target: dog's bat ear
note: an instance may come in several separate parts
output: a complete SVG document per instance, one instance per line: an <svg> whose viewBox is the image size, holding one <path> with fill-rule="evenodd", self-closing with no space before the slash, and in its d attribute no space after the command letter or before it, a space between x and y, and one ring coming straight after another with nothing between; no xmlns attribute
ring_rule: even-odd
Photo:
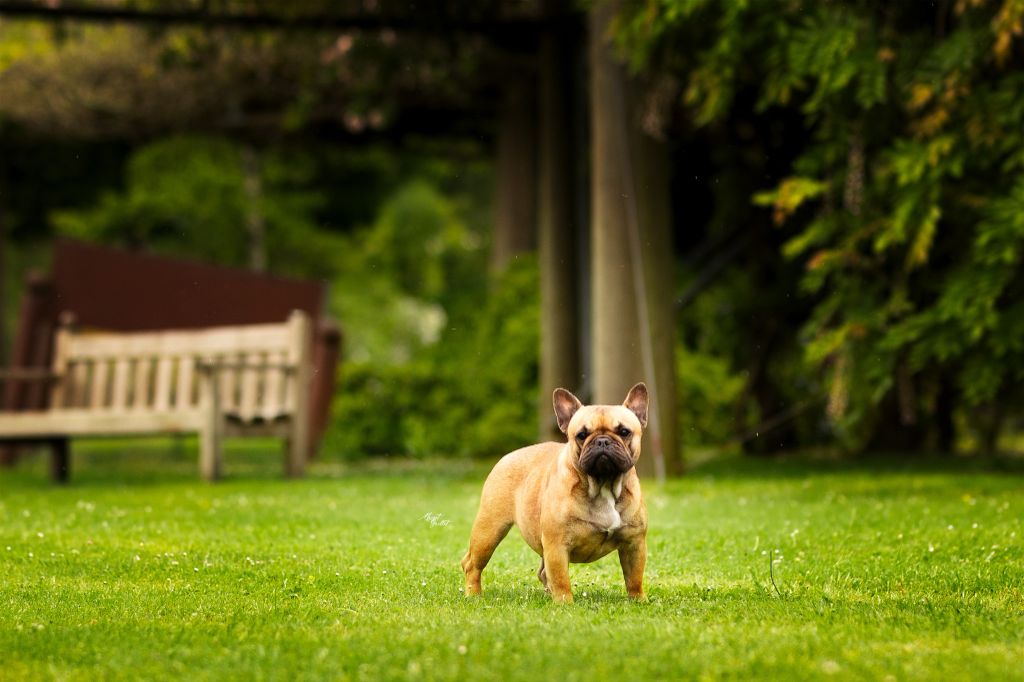
<svg viewBox="0 0 1024 682"><path fill-rule="evenodd" d="M648 408L649 398L648 389L642 381L631 388L623 404L623 406L632 411L638 418L643 428L647 428L648 416Z"/></svg>
<svg viewBox="0 0 1024 682"><path fill-rule="evenodd" d="M568 426L572 416L583 406L578 398L566 389L562 388L557 388L553 393L553 406L559 428L563 433L567 433Z"/></svg>

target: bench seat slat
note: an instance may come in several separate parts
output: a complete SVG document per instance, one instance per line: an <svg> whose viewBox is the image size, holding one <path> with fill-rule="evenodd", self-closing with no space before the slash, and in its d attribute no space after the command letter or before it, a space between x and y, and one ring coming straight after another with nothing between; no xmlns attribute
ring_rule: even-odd
<svg viewBox="0 0 1024 682"><path fill-rule="evenodd" d="M237 407L236 393L238 374L238 369L226 369L216 373L215 380L219 381L219 396L221 403L222 409L232 409ZM231 356L218 358L219 361L232 361L231 364L236 365L239 358L237 354L232 354Z"/></svg>
<svg viewBox="0 0 1024 682"><path fill-rule="evenodd" d="M193 398L194 393L195 361L192 357L186 356L182 356L178 363L178 372L174 406L175 410L189 409L196 404Z"/></svg>
<svg viewBox="0 0 1024 682"><path fill-rule="evenodd" d="M88 406L94 409L101 409L106 406L107 394L107 389L109 385L110 367L110 363L105 360L98 360L93 363Z"/></svg>
<svg viewBox="0 0 1024 682"><path fill-rule="evenodd" d="M261 354L252 353L241 359L243 366L240 370L241 374L241 383L238 407L238 413L243 420L249 420L257 415L257 402L261 380L264 371L262 367L265 357Z"/></svg>
<svg viewBox="0 0 1024 682"><path fill-rule="evenodd" d="M43 412L28 412L0 413L0 433L6 436L19 437L36 436L41 437L50 436L54 437L84 435L127 435L161 433L181 433L198 432L203 417L201 409L161 413L147 412L121 412L85 409L60 409Z"/></svg>
<svg viewBox="0 0 1024 682"><path fill-rule="evenodd" d="M153 377L153 366L154 358L150 356L145 356L137 359L134 365L134 380L132 390L131 407L136 410L143 410L149 408L149 395Z"/></svg>
<svg viewBox="0 0 1024 682"><path fill-rule="evenodd" d="M80 407L85 406L88 395L87 391L88 387L89 363L80 359L74 362L70 375L71 386L65 395L66 407Z"/></svg>
<svg viewBox="0 0 1024 682"><path fill-rule="evenodd" d="M115 362L114 367L113 388L111 406L115 409L123 409L127 404L128 390L130 378L131 360L127 357L121 357Z"/></svg>
<svg viewBox="0 0 1024 682"><path fill-rule="evenodd" d="M156 411L165 411L171 408L172 379L174 368L174 358L170 356L163 356L158 359L156 371L154 392L153 409Z"/></svg>
<svg viewBox="0 0 1024 682"><path fill-rule="evenodd" d="M283 352L269 354L267 359L269 365L265 375L264 390L260 407L260 412L264 419L273 419L283 412L283 397L284 383L287 378L288 372L282 363L287 363L287 355Z"/></svg>

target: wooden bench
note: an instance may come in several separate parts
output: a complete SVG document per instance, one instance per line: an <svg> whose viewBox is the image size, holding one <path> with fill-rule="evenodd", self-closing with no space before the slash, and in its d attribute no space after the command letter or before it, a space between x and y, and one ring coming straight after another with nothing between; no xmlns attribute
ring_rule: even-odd
<svg viewBox="0 0 1024 682"><path fill-rule="evenodd" d="M213 327L276 323L284 321L294 309L309 314L313 327L312 378L309 383L310 454L313 458L330 420L330 405L335 392L341 341L340 329L325 311L327 289L324 282L293 279L139 251L127 251L59 238L53 247L50 273L32 272L27 276L9 355L11 368L52 370L54 338L62 315L70 313L81 328L101 329L112 332L146 332L170 329L199 330ZM44 383L11 379L0 383L0 411L46 410L50 396ZM0 467L14 464L19 446L0 442Z"/></svg>
<svg viewBox="0 0 1024 682"><path fill-rule="evenodd" d="M311 366L311 322L305 313L295 310L285 323L218 327L204 329L122 333L78 330L66 319L56 333L52 370L0 370L0 379L43 381L51 392L48 410L0 413L0 441L39 441L55 444L53 473L58 480L68 477L67 437L197 433L200 441L200 473L207 480L216 480L222 473L222 441L225 436L257 435L283 437L286 442L285 469L287 476L301 476L310 450L308 409Z"/></svg>

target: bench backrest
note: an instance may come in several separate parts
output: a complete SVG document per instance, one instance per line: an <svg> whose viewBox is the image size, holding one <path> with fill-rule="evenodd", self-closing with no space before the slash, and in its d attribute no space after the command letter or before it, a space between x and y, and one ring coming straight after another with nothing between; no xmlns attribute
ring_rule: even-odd
<svg viewBox="0 0 1024 682"><path fill-rule="evenodd" d="M132 413L139 412L169 412L197 410L200 405L200 381L210 365L221 363L222 367L211 374L217 379L222 410L243 420L270 419L296 412L299 383L308 377L311 342L311 324L308 315L294 310L287 322L189 330L174 330L150 332L109 332L77 331L65 324L56 334L53 369L59 380L54 383L50 408Z"/></svg>

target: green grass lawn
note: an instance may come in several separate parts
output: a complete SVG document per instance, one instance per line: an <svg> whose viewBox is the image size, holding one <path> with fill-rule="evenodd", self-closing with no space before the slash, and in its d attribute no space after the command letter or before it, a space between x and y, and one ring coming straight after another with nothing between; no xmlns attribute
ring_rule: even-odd
<svg viewBox="0 0 1024 682"><path fill-rule="evenodd" d="M461 559L486 468L462 462L318 463L305 481L282 481L277 451L241 442L228 452L229 479L213 486L196 481L194 453L159 443L77 445L72 484L63 488L50 486L40 458L0 472L0 679L188 678L199 679L574 679L703 678L1024 679L1024 478L1019 471L988 471L967 461L909 465L726 461L708 464L663 488L644 487L650 513L648 604L627 603L615 556L572 569L576 604L551 605L534 574L540 562L513 530L484 574L484 598L467 601L461 594ZM774 556L774 587L768 572Z"/></svg>

